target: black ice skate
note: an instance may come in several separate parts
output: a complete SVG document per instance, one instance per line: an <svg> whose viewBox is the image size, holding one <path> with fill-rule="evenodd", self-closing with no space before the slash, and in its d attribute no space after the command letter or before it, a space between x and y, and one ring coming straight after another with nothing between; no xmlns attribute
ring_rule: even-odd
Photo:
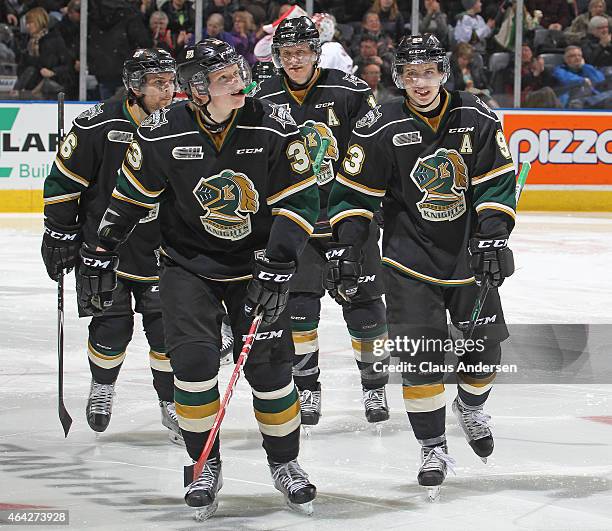
<svg viewBox="0 0 612 531"><path fill-rule="evenodd" d="M222 469L221 466L222 462L218 456L207 460L199 477L189 485L185 498L187 505L197 508L195 519L198 521L203 521L213 516L218 507L218 503L217 494L223 485Z"/></svg>
<svg viewBox="0 0 612 531"><path fill-rule="evenodd" d="M89 426L96 432L104 432L108 426L111 418L113 395L114 397L114 383L110 384L101 384L92 379L91 384L89 397L86 408L86 415Z"/></svg>
<svg viewBox="0 0 612 531"><path fill-rule="evenodd" d="M299 391L301 418L301 423L304 427L317 425L321 415L321 387L319 382L317 382L317 389L313 391L307 389Z"/></svg>
<svg viewBox="0 0 612 531"><path fill-rule="evenodd" d="M454 474L454 468L455 463L454 459L449 456L446 443L435 446L422 446L421 451L421 465L417 477L419 485L426 487L428 492L428 497L430 501L436 500L439 495L441 486L444 481L449 468Z"/></svg>
<svg viewBox="0 0 612 531"><path fill-rule="evenodd" d="M385 386L382 387L368 390L368 389L363 388L363 398L366 418L369 423L377 423L385 421L389 419L389 409L386 397Z"/></svg>
<svg viewBox="0 0 612 531"><path fill-rule="evenodd" d="M220 365L225 365L230 364L233 360L233 351L234 339L232 330L230 325L224 317L222 324L221 331L221 340L220 361Z"/></svg>
<svg viewBox="0 0 612 531"><path fill-rule="evenodd" d="M461 401L459 397L456 397L452 405L452 409L455 414L467 440L470 446L473 450L481 459L486 464L487 458L492 454L494 447L494 440L488 423L491 417L483 412L483 406L477 407L468 406Z"/></svg>
<svg viewBox="0 0 612 531"><path fill-rule="evenodd" d="M169 438L171 442L180 445L184 445L184 441L180 429L176 412L175 403L173 402L159 400L162 418L162 425L169 429Z"/></svg>
<svg viewBox="0 0 612 531"><path fill-rule="evenodd" d="M286 463L277 463L268 461L275 488L280 491L284 495L287 505L293 510L302 514L311 515L313 512L313 501L316 496L316 487L308 482L308 475L301 468L296 459Z"/></svg>

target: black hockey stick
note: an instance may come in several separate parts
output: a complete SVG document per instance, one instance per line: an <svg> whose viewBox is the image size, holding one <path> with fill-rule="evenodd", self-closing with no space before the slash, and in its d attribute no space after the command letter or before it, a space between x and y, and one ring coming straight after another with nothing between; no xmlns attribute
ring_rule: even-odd
<svg viewBox="0 0 612 531"><path fill-rule="evenodd" d="M62 268L58 275L57 282L58 287L57 298L57 308L58 314L57 318L58 358L58 413L66 438L72 423L72 419L67 410L64 404L63 393L63 356L64 334L64 272ZM59 92L58 97L58 148L64 136L64 92Z"/></svg>
<svg viewBox="0 0 612 531"><path fill-rule="evenodd" d="M475 327L481 312L483 306L490 289L490 280L489 275L485 275L473 308L467 330L467 339L472 339ZM515 193L515 198L517 205L520 198L521 194L526 182L527 177L531 167L529 161L522 164L517 181Z"/></svg>

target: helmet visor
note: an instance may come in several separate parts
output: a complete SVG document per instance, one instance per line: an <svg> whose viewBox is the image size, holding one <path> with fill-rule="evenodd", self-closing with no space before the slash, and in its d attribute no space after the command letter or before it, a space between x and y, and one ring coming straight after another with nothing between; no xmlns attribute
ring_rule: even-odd
<svg viewBox="0 0 612 531"><path fill-rule="evenodd" d="M191 79L190 84L197 90L200 95L220 96L238 93L251 83L252 77L251 70L248 64L244 58L240 57L237 61L228 65L221 65L217 68L206 72L202 71L195 74Z"/></svg>

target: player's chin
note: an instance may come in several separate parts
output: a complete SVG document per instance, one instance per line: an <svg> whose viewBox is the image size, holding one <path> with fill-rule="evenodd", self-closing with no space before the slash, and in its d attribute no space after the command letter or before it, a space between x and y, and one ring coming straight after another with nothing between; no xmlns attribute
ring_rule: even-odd
<svg viewBox="0 0 612 531"><path fill-rule="evenodd" d="M232 99L232 103L237 107L241 107L243 106L245 102L246 96L242 91L237 91L239 92L232 93L229 95Z"/></svg>

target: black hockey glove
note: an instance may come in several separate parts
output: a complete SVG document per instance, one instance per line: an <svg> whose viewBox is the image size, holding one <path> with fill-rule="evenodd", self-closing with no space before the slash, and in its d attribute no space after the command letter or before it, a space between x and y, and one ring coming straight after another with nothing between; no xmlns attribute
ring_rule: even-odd
<svg viewBox="0 0 612 531"><path fill-rule="evenodd" d="M474 273L475 278L477 285L481 286L487 276L491 287L497 287L501 286L505 278L511 276L514 272L514 265L513 254L510 248L507 247L508 237L486 238L477 236L469 240L469 251L471 255L470 262L470 267Z"/></svg>
<svg viewBox="0 0 612 531"><path fill-rule="evenodd" d="M295 272L296 268L295 262L276 262L257 258L254 263L253 278L249 283L247 289L247 300L245 304L245 314L253 317L261 311L263 312L262 323L269 325L275 322L287 306L289 295L289 281Z"/></svg>
<svg viewBox="0 0 612 531"><path fill-rule="evenodd" d="M345 304L350 301L357 293L358 289L358 281L361 274L361 262L359 254L356 252L352 245L335 243L337 244L331 244L326 252L327 264L327 269L324 283L324 287L339 305Z"/></svg>
<svg viewBox="0 0 612 531"><path fill-rule="evenodd" d="M112 306L112 293L116 286L116 270L118 266L119 258L117 253L110 251L96 251L94 247L84 243L80 251L81 260L77 272L77 300L80 307L95 316L101 315Z"/></svg>
<svg viewBox="0 0 612 531"><path fill-rule="evenodd" d="M78 260L81 242L80 225L63 225L53 222L49 218L45 218L44 225L44 231L41 249L41 255L49 276L52 280L57 281L60 272L74 268Z"/></svg>

